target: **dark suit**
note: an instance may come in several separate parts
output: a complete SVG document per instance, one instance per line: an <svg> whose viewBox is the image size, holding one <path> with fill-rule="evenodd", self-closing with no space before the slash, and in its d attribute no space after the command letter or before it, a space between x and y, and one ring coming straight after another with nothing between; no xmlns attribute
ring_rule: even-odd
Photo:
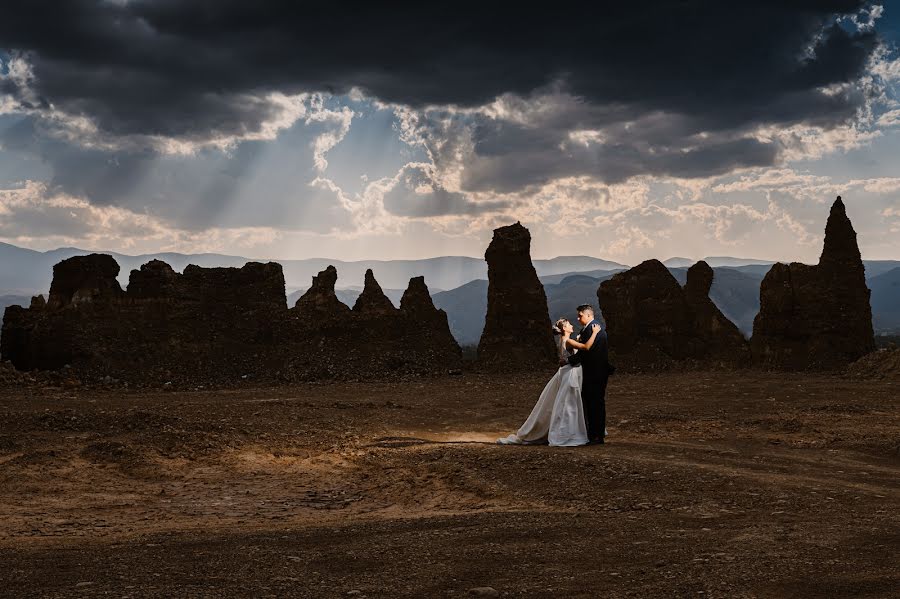
<svg viewBox="0 0 900 599"><path fill-rule="evenodd" d="M582 398L589 439L602 442L606 425L605 393L609 375L611 370L608 360L608 338L605 330L600 330L590 350L580 350L568 358L568 362L574 366L581 364L583 372ZM592 326L599 323L594 319L581 330L577 338L579 342L586 343L592 335Z"/></svg>

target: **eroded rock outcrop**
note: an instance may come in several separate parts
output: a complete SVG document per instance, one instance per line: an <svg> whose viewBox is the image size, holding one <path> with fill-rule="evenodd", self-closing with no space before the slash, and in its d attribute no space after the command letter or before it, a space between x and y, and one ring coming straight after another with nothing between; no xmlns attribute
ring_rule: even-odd
<svg viewBox="0 0 900 599"><path fill-rule="evenodd" d="M239 268L206 268L189 264L184 270L181 279L179 299L217 305L225 309L262 309L281 310L286 309L285 283L281 265L273 262L264 263L250 262Z"/></svg>
<svg viewBox="0 0 900 599"><path fill-rule="evenodd" d="M311 287L295 302L295 308L302 313L312 318L318 317L324 319L343 316L350 312L350 308L341 302L336 295L335 289L337 278L337 272L334 266L330 266L313 277Z"/></svg>
<svg viewBox="0 0 900 599"><path fill-rule="evenodd" d="M714 274L711 268L704 262L697 263L689 270L687 284L683 289L664 265L657 260L648 260L601 283L598 292L599 305L606 323L611 351L615 362L626 370L641 370L665 368L683 361L691 361L705 364L735 366L748 359L749 351L747 344L735 325L722 314L708 296Z"/></svg>
<svg viewBox="0 0 900 599"><path fill-rule="evenodd" d="M544 289L531 262L530 251L531 236L528 230L518 223L496 229L484 256L488 266L488 303L485 324L478 348L478 358L480 362L502 364L506 367L531 366L537 363L553 363L556 359L556 352Z"/></svg>
<svg viewBox="0 0 900 599"><path fill-rule="evenodd" d="M436 308L422 276L410 278L408 286L401 299L400 308L401 325L405 330L413 331L413 335L407 335L408 339L404 341L411 350L425 356L427 360L439 359L451 364L457 364L461 358L461 351L458 344L451 334L447 315L444 310Z"/></svg>
<svg viewBox="0 0 900 599"><path fill-rule="evenodd" d="M249 262L239 268L205 268L188 264L183 273L177 273L166 263L159 260L151 260L139 269L131 271L126 295L133 299L151 299L216 304L227 310L255 308L276 309L285 307L285 285L281 265L271 262L267 263Z"/></svg>
<svg viewBox="0 0 900 599"><path fill-rule="evenodd" d="M142 265L139 270L132 270L129 277L129 283L127 289L128 294L135 299L176 299L178 295L177 288L180 274L176 272L165 262L154 259Z"/></svg>
<svg viewBox="0 0 900 599"><path fill-rule="evenodd" d="M424 280L424 276L410 278L408 286L401 299L400 310L410 317L427 316L436 313L442 313L445 311L436 309Z"/></svg>
<svg viewBox="0 0 900 599"><path fill-rule="evenodd" d="M298 335L310 336L316 340L316 351L291 355L289 371L306 373L307 378L340 377L346 379L366 378L375 375L384 376L389 374L443 372L460 367L461 350L450 332L446 314L434 307L423 277L413 278L403 297L400 309L395 308L383 292L370 269L365 275L364 290L351 310L337 300L334 291L336 272L332 266L314 278L314 285L290 311L292 321L300 326L288 327Z"/></svg>
<svg viewBox="0 0 900 599"><path fill-rule="evenodd" d="M179 274L162 261L152 261L131 272L127 292L113 284L119 266L109 256L66 264L55 270L52 305L33 301L30 309L12 305L4 315L0 354L22 370L55 370L65 366L85 380L109 377L140 384L217 385L249 380L303 380L339 377L348 381L397 375L439 373L459 367L460 350L450 333L445 313L435 309L423 281L412 282L401 311L391 306L372 274L367 272L365 296L355 313L337 299L334 289L338 273L332 266L313 278L313 285L292 309L287 309L283 274L279 263L248 263L240 268L203 268L191 265Z"/></svg>
<svg viewBox="0 0 900 599"><path fill-rule="evenodd" d="M366 269L364 280L364 289L355 302L353 309L354 313L381 315L394 313L396 309L390 300L385 294L375 278L372 269Z"/></svg>
<svg viewBox="0 0 900 599"><path fill-rule="evenodd" d="M693 329L699 341L700 350L696 358L709 362L731 365L746 365L750 358L749 344L736 325L723 314L709 296L715 274L712 268L704 261L699 261L688 270L684 292L693 320Z"/></svg>
<svg viewBox="0 0 900 599"><path fill-rule="evenodd" d="M818 265L812 266L799 263L775 264L763 279L760 290L760 311L755 320L751 344L754 363L766 367L796 370L807 369L831 369L843 367L875 349L869 290L866 285L865 273L854 230L839 196L832 206L826 226L824 246Z"/></svg>
<svg viewBox="0 0 900 599"><path fill-rule="evenodd" d="M116 278L119 272L119 265L111 256L104 254L92 254L84 256L75 256L57 263L53 268L53 276L47 304L52 308L57 308L94 301L114 300L120 298L123 292Z"/></svg>

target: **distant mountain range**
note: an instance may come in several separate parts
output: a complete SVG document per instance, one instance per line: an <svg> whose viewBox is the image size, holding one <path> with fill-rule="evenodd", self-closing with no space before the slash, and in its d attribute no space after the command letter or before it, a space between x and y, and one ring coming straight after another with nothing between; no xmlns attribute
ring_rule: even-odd
<svg viewBox="0 0 900 599"><path fill-rule="evenodd" d="M757 265L770 266L776 262L770 260L750 259L730 257L708 257L701 259L712 267L739 267ZM670 268L688 268L698 261L694 259L679 257L674 257L663 261L664 265Z"/></svg>
<svg viewBox="0 0 900 599"><path fill-rule="evenodd" d="M868 285L872 292L871 303L873 314L873 324L876 330L887 333L900 334L900 266L882 273L868 280Z"/></svg>
<svg viewBox="0 0 900 599"><path fill-rule="evenodd" d="M437 307L446 310L453 335L464 345L477 344L483 327L487 300L487 266L481 258L451 256L417 260L369 261L345 261L315 258L302 260L272 260L282 264L285 275L288 306L292 306L308 287L313 276L330 264L337 268L339 277L336 292L341 301L352 307L361 291L365 270L371 268L387 296L397 307L410 277L423 275ZM565 256L532 261L545 289L551 319L566 317L575 322L574 307L583 303L597 303L596 290L601 282L626 269L628 265L586 256ZM706 257L705 261L714 268L715 274L710 296L723 313L747 336L751 335L753 320L759 309L759 285L773 261L727 257ZM10 304L28 305L32 295L48 292L53 265L68 257L90 253L75 247L39 252L0 242L0 313ZM877 333L900 333L900 260L865 261L868 284L872 292L873 323ZM163 253L132 256L109 252L121 266L120 282L126 286L130 271L155 258L166 262L179 272L190 263L206 267L241 266L249 261L269 261L221 254L193 254ZM683 286L688 269L696 260L674 256L663 262Z"/></svg>
<svg viewBox="0 0 900 599"><path fill-rule="evenodd" d="M163 253L132 256L113 252L104 252L113 256L120 265L119 283L126 286L130 271L153 259L164 260L177 271L182 271L189 264L207 267L239 267L249 261L276 261L282 265L288 292L307 289L313 276L331 264L338 270L338 288L351 289L362 286L365 271L371 268L380 285L386 289L405 289L411 277L424 275L426 283L433 292L456 288L470 281L487 278L487 266L482 258L452 256L415 260L387 260L344 261L322 258L298 260L283 260L275 258L252 258L219 254L195 254ZM0 294L21 295L46 294L52 279L52 266L67 258L92 252L75 248L64 248L40 252L0 242ZM562 256L557 258L534 260L534 266L540 276L544 275L605 269L627 268L626 265L587 256Z"/></svg>

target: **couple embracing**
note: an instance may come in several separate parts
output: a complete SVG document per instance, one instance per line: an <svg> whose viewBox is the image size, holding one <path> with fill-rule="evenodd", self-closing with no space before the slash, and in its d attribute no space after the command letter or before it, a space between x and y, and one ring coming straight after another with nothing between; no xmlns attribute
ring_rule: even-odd
<svg viewBox="0 0 900 599"><path fill-rule="evenodd" d="M498 444L538 444L547 443L552 446L575 446L593 444L603 444L606 433L605 395L608 378L615 369L608 363L608 342L606 333L594 318L593 307L586 304L578 307L578 321L583 327L575 340L570 338L574 326L566 319L561 317L554 325L554 334L558 336L558 352L560 367L544 388L530 415L516 433L498 440Z"/></svg>

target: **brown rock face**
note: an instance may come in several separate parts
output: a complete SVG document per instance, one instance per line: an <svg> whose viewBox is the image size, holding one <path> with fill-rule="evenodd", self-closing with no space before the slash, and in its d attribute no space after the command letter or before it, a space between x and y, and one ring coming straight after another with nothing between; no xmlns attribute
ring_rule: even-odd
<svg viewBox="0 0 900 599"><path fill-rule="evenodd" d="M401 299L400 310L409 315L415 315L422 314L427 315L437 311L424 280L424 276L418 276L410 279L408 286Z"/></svg>
<svg viewBox="0 0 900 599"><path fill-rule="evenodd" d="M400 312L400 325L406 334L406 339L402 342L412 351L429 360L435 360L445 363L448 368L454 368L461 359L461 350L450 332L447 315L445 311L435 307L423 276L410 278L409 284L401 299Z"/></svg>
<svg viewBox="0 0 900 599"><path fill-rule="evenodd" d="M77 305L94 301L100 301L120 298L123 292L116 278L119 272L119 265L111 256L104 254L92 254L85 256L76 256L62 261L54 266L48 304L52 308L60 308L72 304Z"/></svg>
<svg viewBox="0 0 900 599"><path fill-rule="evenodd" d="M687 280L684 289L686 296L695 302L702 303L705 301L710 301L708 296L714 279L714 270L704 261L699 261L689 268L687 274Z"/></svg>
<svg viewBox="0 0 900 599"><path fill-rule="evenodd" d="M286 309L285 283L281 265L273 262L265 263L249 262L240 268L205 268L190 264L184 269L179 286L180 298L185 301L195 301L223 306L227 309L234 307L246 309Z"/></svg>
<svg viewBox="0 0 900 599"><path fill-rule="evenodd" d="M334 266L330 265L313 277L311 286L297 301L295 306L301 313L314 317L327 318L344 315L349 312L350 308L341 302L336 296L335 289L337 278L337 272Z"/></svg>
<svg viewBox="0 0 900 599"><path fill-rule="evenodd" d="M394 307L384 293L370 270L366 272L364 290L351 310L337 300L333 290L338 276L332 266L315 277L313 286L290 311L292 320L298 325L291 329L294 335L310 337L316 341L316 351L291 355L289 371L305 373L310 378L339 377L353 379L393 374L443 372L460 367L461 350L450 332L446 314L434 307L423 277L413 278L403 297L400 310Z"/></svg>
<svg viewBox="0 0 900 599"><path fill-rule="evenodd" d="M119 266L110 257L57 264L53 286L55 306L35 300L28 309L13 305L6 310L0 342L0 358L11 361L19 370L54 370L70 364L72 374L85 381L109 376L136 384L225 385L255 380L305 380L338 377L349 380L441 373L460 366L460 350L449 330L445 313L435 309L422 279L414 280L405 296L403 311L393 308L369 272L364 297L356 314L337 300L334 290L337 274L332 266L313 278L313 287L289 311L286 306L284 280L280 264L248 263L240 268L201 268L190 264L181 275L161 261L153 261L132 272L126 293L112 283Z"/></svg>
<svg viewBox="0 0 900 599"><path fill-rule="evenodd" d="M627 370L642 370L664 368L686 360L711 364L736 365L748 357L748 346L736 326L725 318L708 296L714 274L711 268L704 262L697 263L689 270L687 283L683 289L663 264L657 260L649 260L600 284L598 291L599 305L606 323L611 352L617 365Z"/></svg>
<svg viewBox="0 0 900 599"><path fill-rule="evenodd" d="M365 274L364 284L364 288L354 305L353 310L355 313L368 314L391 314L397 310L385 294L375 278L372 270L368 269Z"/></svg>
<svg viewBox="0 0 900 599"><path fill-rule="evenodd" d="M699 261L688 270L686 283L684 288L686 300L693 319L693 330L699 342L697 356L691 356L702 361L735 366L748 364L750 359L749 344L735 324L725 317L708 295L714 279L714 270L704 261Z"/></svg>
<svg viewBox="0 0 900 599"><path fill-rule="evenodd" d="M751 344L754 363L767 367L795 370L841 368L875 349L869 291L865 281L865 273L854 230L839 196L833 205L826 225L824 247L817 267L797 263L773 265L762 282L760 292L760 311L755 320Z"/></svg>
<svg viewBox="0 0 900 599"><path fill-rule="evenodd" d="M522 366L527 367L539 363L553 363L556 359L556 351L552 333L545 292L531 261L530 252L531 233L519 223L496 229L485 255L488 266L488 304L485 325L478 347L478 360L487 364L495 363L508 367Z"/></svg>
<svg viewBox="0 0 900 599"><path fill-rule="evenodd" d="M129 283L127 289L128 294L136 299L176 299L179 275L165 262L158 260L152 260L144 265L138 270L132 270L129 277Z"/></svg>

